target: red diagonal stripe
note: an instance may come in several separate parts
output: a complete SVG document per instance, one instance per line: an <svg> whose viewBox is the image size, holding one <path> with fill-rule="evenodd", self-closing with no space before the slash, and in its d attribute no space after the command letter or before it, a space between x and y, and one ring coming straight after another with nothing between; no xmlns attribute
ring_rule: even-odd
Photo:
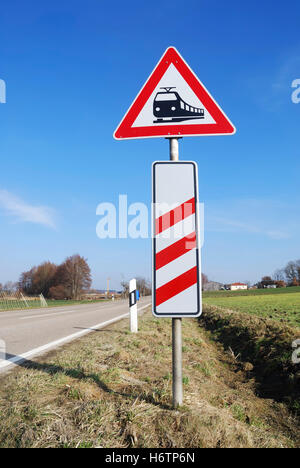
<svg viewBox="0 0 300 468"><path fill-rule="evenodd" d="M192 198L165 214L156 219L156 226L155 233L156 235L160 233L186 218L191 215L195 213L195 198Z"/></svg>
<svg viewBox="0 0 300 468"><path fill-rule="evenodd" d="M179 257L183 255L196 247L196 235L195 230L194 232L174 243L156 254L156 271L174 260Z"/></svg>
<svg viewBox="0 0 300 468"><path fill-rule="evenodd" d="M162 286L156 289L156 306L158 306L190 287L197 283L197 268L196 266Z"/></svg>

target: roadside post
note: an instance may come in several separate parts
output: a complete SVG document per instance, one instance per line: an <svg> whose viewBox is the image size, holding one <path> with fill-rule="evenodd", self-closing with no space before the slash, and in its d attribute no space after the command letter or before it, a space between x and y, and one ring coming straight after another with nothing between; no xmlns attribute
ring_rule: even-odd
<svg viewBox="0 0 300 468"><path fill-rule="evenodd" d="M172 318L172 373L173 377L172 381L173 399L173 407L177 407L183 404L183 399L182 371L182 318ZM170 161L179 161L179 143L178 139L174 138L169 138L169 145Z"/></svg>
<svg viewBox="0 0 300 468"><path fill-rule="evenodd" d="M130 319L130 330L133 334L138 332L138 327L137 306L137 294L136 283L136 279L132 279L129 283L129 299Z"/></svg>
<svg viewBox="0 0 300 468"><path fill-rule="evenodd" d="M153 163L152 170L152 310L154 317L172 318L172 336L173 408L180 406L183 401L182 372L182 317L200 317L202 310L199 210L198 187L198 167L194 161L179 161L179 140L185 136L233 135L237 130L199 79L174 47L169 47L165 52L132 104L114 133L114 138L118 140L161 137L169 140L169 161L157 161ZM137 288L135 283L129 291L133 291Z"/></svg>

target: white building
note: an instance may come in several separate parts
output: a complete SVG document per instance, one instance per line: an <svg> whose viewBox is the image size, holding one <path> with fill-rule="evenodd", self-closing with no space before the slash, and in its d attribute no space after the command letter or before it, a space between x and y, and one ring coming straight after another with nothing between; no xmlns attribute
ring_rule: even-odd
<svg viewBox="0 0 300 468"><path fill-rule="evenodd" d="M248 288L247 284L241 283L234 283L230 285L230 289L231 291L242 290L247 290Z"/></svg>

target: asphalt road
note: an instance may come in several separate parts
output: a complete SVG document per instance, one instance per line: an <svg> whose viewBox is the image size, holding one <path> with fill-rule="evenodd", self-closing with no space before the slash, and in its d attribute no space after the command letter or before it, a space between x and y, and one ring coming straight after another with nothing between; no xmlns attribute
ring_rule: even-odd
<svg viewBox="0 0 300 468"><path fill-rule="evenodd" d="M2 372L26 359L39 355L49 350L80 337L98 328L102 328L120 319L128 316L128 300L120 300L113 302L106 302L83 305L36 309L31 309L16 311L0 312L0 372ZM141 311L151 304L151 297L141 298L138 304L138 310Z"/></svg>

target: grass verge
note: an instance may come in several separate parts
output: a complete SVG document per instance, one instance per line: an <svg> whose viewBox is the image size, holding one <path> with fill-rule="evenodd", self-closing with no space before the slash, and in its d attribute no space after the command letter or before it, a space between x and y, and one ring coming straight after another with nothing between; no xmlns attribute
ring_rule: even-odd
<svg viewBox="0 0 300 468"><path fill-rule="evenodd" d="M183 319L183 332L184 406L178 410L171 409L171 321L167 319L154 319L148 311L139 321L140 332L135 335L128 333L128 321L124 320L105 329L97 331L34 362L28 361L21 367L0 379L0 447L164 447L299 447L299 427L296 420L288 411L284 404L257 397L255 383L240 366L233 355L211 340L210 333L199 327L197 320Z"/></svg>

